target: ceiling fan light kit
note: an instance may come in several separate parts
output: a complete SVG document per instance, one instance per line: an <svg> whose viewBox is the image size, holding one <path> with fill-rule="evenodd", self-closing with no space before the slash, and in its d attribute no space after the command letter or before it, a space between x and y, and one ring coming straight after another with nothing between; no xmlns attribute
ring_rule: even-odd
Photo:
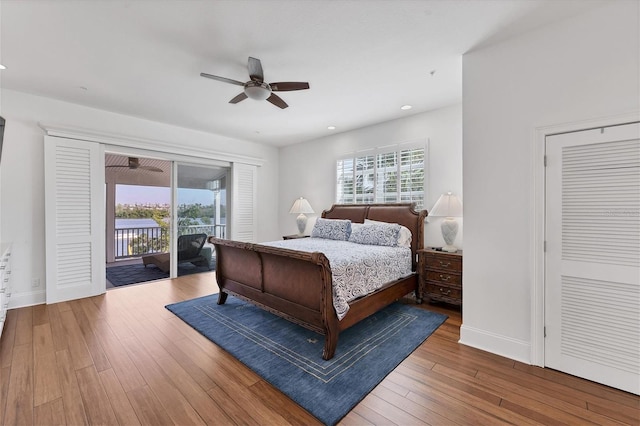
<svg viewBox="0 0 640 426"><path fill-rule="evenodd" d="M270 86L266 83L259 83L251 81L246 84L244 89L244 93L250 98L256 100L266 100L271 94L271 90Z"/></svg>
<svg viewBox="0 0 640 426"><path fill-rule="evenodd" d="M249 56L248 61L248 68L250 80L244 83L236 80L204 73L199 73L203 77L208 78L231 84L242 86L244 87L244 91L230 100L229 103L235 104L248 98L256 100L265 100L282 109L287 108L288 104L273 92L278 91L292 91L309 89L309 82L286 82L268 83L264 82L264 76L262 66L260 60Z"/></svg>

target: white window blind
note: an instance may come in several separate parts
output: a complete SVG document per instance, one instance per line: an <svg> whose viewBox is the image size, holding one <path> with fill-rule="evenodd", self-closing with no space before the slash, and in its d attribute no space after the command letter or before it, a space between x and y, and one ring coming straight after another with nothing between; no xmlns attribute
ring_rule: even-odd
<svg viewBox="0 0 640 426"><path fill-rule="evenodd" d="M418 209L423 208L425 193L425 148L422 146L410 148L395 147L380 152L340 159L336 162L337 174L336 202L340 204L415 202Z"/></svg>

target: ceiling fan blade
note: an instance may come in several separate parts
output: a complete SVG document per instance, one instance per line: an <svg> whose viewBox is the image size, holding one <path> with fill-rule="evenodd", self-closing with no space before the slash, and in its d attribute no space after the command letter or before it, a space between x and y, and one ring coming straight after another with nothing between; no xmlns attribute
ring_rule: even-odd
<svg viewBox="0 0 640 426"><path fill-rule="evenodd" d="M243 86L245 85L245 83L235 80L223 77L213 75L205 73L201 73L199 74L203 77L212 79L236 85Z"/></svg>
<svg viewBox="0 0 640 426"><path fill-rule="evenodd" d="M285 91L304 90L310 87L308 82L278 82L276 83L271 83L269 84L273 92L274 91Z"/></svg>
<svg viewBox="0 0 640 426"><path fill-rule="evenodd" d="M288 107L288 105L283 99L276 95L277 94L272 93L266 100L282 109L284 109Z"/></svg>
<svg viewBox="0 0 640 426"><path fill-rule="evenodd" d="M247 99L247 95L243 92L241 93L229 101L229 103L235 104L245 99Z"/></svg>
<svg viewBox="0 0 640 426"><path fill-rule="evenodd" d="M153 166L138 166L137 169L140 170L144 170L154 172L165 172L161 169Z"/></svg>
<svg viewBox="0 0 640 426"><path fill-rule="evenodd" d="M264 81L264 76L262 66L260 60L249 56L248 61L248 69L251 80L261 83Z"/></svg>
<svg viewBox="0 0 640 426"><path fill-rule="evenodd" d="M129 166L127 165L107 165L109 166L105 166L105 168L129 168Z"/></svg>

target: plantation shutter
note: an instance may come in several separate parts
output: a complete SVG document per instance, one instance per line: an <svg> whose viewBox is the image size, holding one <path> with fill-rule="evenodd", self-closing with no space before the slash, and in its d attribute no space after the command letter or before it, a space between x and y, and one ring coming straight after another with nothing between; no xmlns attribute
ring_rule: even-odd
<svg viewBox="0 0 640 426"><path fill-rule="evenodd" d="M337 163L337 195L336 199L338 204L344 204L353 203L354 199L354 160L351 158L348 159L340 160Z"/></svg>
<svg viewBox="0 0 640 426"><path fill-rule="evenodd" d="M398 170L397 151L386 153L378 154L376 160L376 203L392 203L398 201Z"/></svg>
<svg viewBox="0 0 640 426"><path fill-rule="evenodd" d="M415 202L418 209L423 208L425 193L424 189L425 177L425 148L419 148L417 149L409 149L400 151L400 202Z"/></svg>
<svg viewBox="0 0 640 426"><path fill-rule="evenodd" d="M399 145L394 149L382 148L381 152L338 160L336 164L336 202L340 204L414 202L417 209L422 209L424 205L425 191L425 182L426 150L423 144L411 143L412 148L404 148L405 144Z"/></svg>
<svg viewBox="0 0 640 426"><path fill-rule="evenodd" d="M355 180L355 184L354 197L355 203L371 203L374 201L375 179L375 159L374 155L366 155L368 156L357 157L355 160L355 172L354 176Z"/></svg>
<svg viewBox="0 0 640 426"><path fill-rule="evenodd" d="M231 221L232 225L230 231L231 239L244 242L256 242L257 238L257 166L238 163L232 164L232 204Z"/></svg>
<svg viewBox="0 0 640 426"><path fill-rule="evenodd" d="M545 291L546 330L545 365L572 374L638 394L640 393L640 124L623 125L547 137L547 241Z"/></svg>
<svg viewBox="0 0 640 426"><path fill-rule="evenodd" d="M97 295L105 292L105 239L103 210L104 176L104 158L101 145L96 143L55 137L45 136L45 190L46 302L51 303Z"/></svg>

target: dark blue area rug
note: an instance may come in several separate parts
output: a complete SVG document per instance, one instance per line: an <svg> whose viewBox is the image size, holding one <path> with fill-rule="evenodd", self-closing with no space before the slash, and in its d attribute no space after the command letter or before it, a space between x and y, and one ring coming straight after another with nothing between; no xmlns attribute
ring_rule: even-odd
<svg viewBox="0 0 640 426"><path fill-rule="evenodd" d="M325 424L333 425L343 417L446 320L447 316L396 302L341 333L334 358L327 361L322 359L324 337L229 295L225 305L216 305L218 296L215 294L165 306L171 311L206 337L226 350L270 383L279 389Z"/></svg>
<svg viewBox="0 0 640 426"><path fill-rule="evenodd" d="M145 268L143 264L134 264L128 265L113 266L106 268L106 277L109 282L115 286L120 286L143 282L168 278L169 274L162 271L154 265L149 265ZM190 263L178 264L178 276L188 275L190 274L210 271L215 270L215 262L211 261L209 266L197 266Z"/></svg>

